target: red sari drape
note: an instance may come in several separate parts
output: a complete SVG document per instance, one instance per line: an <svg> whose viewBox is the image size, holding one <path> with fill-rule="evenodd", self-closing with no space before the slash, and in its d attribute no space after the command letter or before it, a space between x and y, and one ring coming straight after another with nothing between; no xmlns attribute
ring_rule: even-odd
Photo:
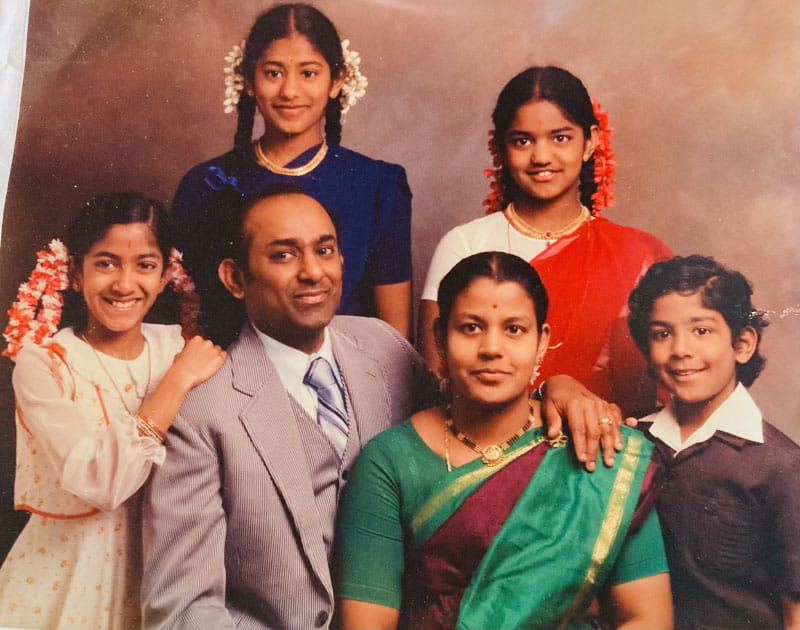
<svg viewBox="0 0 800 630"><path fill-rule="evenodd" d="M574 377L599 396L619 404L626 415L642 415L651 411L655 402L655 385L646 373L646 362L630 336L627 325L627 298L637 281L653 262L671 257L673 252L658 239L643 231L620 225L599 217L585 224L573 235L559 240L530 261L542 278L551 300L547 319L551 327L551 343L542 366L539 381L555 374L566 374Z"/></svg>

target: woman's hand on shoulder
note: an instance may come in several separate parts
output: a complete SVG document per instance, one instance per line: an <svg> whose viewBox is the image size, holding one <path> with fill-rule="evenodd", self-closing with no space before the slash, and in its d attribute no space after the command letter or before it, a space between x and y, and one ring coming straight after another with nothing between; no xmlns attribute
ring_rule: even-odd
<svg viewBox="0 0 800 630"><path fill-rule="evenodd" d="M174 358L170 371L177 371L187 388L191 388L205 381L218 371L223 364L227 355L226 351L216 345L211 341L197 335L187 341L184 347Z"/></svg>
<svg viewBox="0 0 800 630"><path fill-rule="evenodd" d="M576 456L589 472L595 470L598 448L602 448L603 460L606 466L613 466L615 453L622 448L622 437L620 429L623 419L619 408L616 404L608 402L597 396L572 377L565 375L555 375L547 378L542 401L542 416L549 437L555 438L562 429L562 419L567 420ZM630 426L635 426L637 420L629 418L624 421Z"/></svg>

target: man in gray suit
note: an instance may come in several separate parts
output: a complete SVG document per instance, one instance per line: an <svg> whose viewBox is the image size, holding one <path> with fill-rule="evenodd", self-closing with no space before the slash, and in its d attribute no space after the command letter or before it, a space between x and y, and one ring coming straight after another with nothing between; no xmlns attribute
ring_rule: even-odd
<svg viewBox="0 0 800 630"><path fill-rule="evenodd" d="M219 372L188 395L167 439L167 461L153 474L145 493L143 609L146 628L194 628L201 630L229 628L299 630L329 627L334 604L329 564L338 496L359 451L372 436L436 401L436 382L417 353L394 329L377 319L335 316L341 292L342 261L332 220L320 203L296 190L269 189L246 204L238 224L239 247L220 264L220 278L232 295L244 302L248 320ZM339 403L330 405L308 380L311 364L320 356L331 366Z"/></svg>
<svg viewBox="0 0 800 630"><path fill-rule="evenodd" d="M227 291L244 302L247 320L237 340L229 347L227 361L217 374L190 392L168 434L166 462L152 474L144 499L144 571L142 592L145 628L215 630L226 628L300 630L329 627L334 603L329 564L337 501L349 471L363 445L378 432L437 402L437 383L413 348L392 327L377 319L335 316L341 293L342 260L334 224L326 210L312 198L291 187L273 187L246 201L235 217L216 225L232 229L231 236L219 235L219 241L231 243L231 250L218 269ZM619 413L565 376L568 382L544 406L551 432L560 430L559 412L568 410L575 449L592 468L600 435L604 440L604 459L613 461L613 452ZM331 369L329 382L320 392L309 378L322 358ZM598 421L613 416L617 422Z"/></svg>

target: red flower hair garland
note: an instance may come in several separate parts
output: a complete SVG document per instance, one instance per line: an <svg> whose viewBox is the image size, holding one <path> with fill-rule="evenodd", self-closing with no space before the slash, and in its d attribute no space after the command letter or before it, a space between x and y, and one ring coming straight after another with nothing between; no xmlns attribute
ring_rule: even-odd
<svg viewBox="0 0 800 630"><path fill-rule="evenodd" d="M183 253L173 247L170 252L169 263L166 272L166 276L173 289L179 296L179 320L184 338L188 339L200 333L198 322L200 299L194 283L182 264Z"/></svg>
<svg viewBox="0 0 800 630"><path fill-rule="evenodd" d="M55 333L60 322L63 305L63 292L68 286L68 254L66 248L60 240L54 239L48 244L48 249L37 252L37 263L27 282L21 284L17 298L8 311L9 319L4 335L8 345L2 354L14 359L23 345L30 342L40 345L45 338Z"/></svg>
<svg viewBox="0 0 800 630"><path fill-rule="evenodd" d="M48 249L37 252L37 263L27 282L21 284L17 297L8 312L9 321L3 335L8 345L1 354L14 360L23 346L30 342L40 346L46 338L56 333L61 319L64 301L62 292L68 288L69 255L66 247L60 240L54 239L48 244ZM182 253L172 247L166 272L167 279L179 296L180 320L184 337L188 338L198 334L199 297L192 280L182 265Z"/></svg>
<svg viewBox="0 0 800 630"><path fill-rule="evenodd" d="M614 151L611 145L611 139L614 128L609 121L608 112L601 107L598 101L591 97L593 111L598 121L599 133L598 144L592 156L595 160L594 167L594 181L597 185L597 189L592 196L593 205L592 212L595 216L599 216L603 208L615 206L615 199L612 187L615 182L615 173L617 165ZM490 181L490 192L481 205L487 206L486 214L502 211L507 202L502 184L502 160L494 138L494 130L489 130L489 137L488 148L492 158L493 168L483 170L484 174Z"/></svg>
<svg viewBox="0 0 800 630"><path fill-rule="evenodd" d="M592 97L591 101L594 113L598 121L599 131L599 141L593 155L595 161L594 168L594 181L597 185L597 190L592 196L595 216L598 216L603 208L612 206L616 204L612 187L615 182L615 173L617 165L614 151L611 145L611 139L614 128L609 121L608 112L601 107L598 101Z"/></svg>
<svg viewBox="0 0 800 630"><path fill-rule="evenodd" d="M486 199L481 204L487 206L486 215L499 211L502 211L504 207L504 191L501 183L502 179L502 159L496 145L494 134L494 130L489 130L489 135L488 148L489 152L492 157L493 168L489 169L484 169L483 173L490 181L490 192Z"/></svg>

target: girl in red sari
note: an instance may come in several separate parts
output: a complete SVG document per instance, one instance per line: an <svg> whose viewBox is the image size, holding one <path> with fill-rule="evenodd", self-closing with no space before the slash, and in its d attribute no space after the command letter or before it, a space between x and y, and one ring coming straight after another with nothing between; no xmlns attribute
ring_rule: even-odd
<svg viewBox="0 0 800 630"><path fill-rule="evenodd" d="M493 115L494 129L490 144L497 169L489 172L497 178L488 202L489 215L451 229L441 240L433 256L423 292L420 313L422 352L433 368L438 364L432 328L438 313L436 293L441 278L456 262L473 253L496 250L513 253L529 261L537 269L550 295L551 346L535 386L552 374L568 374L602 398L618 403L625 415L639 415L652 411L655 401L655 383L647 374L645 364L626 330L627 296L639 278L653 262L672 256L670 251L656 236L616 224L600 216L603 206L614 204L610 188L614 167L607 116L591 99L579 78L557 67L531 67L513 78L500 93Z"/></svg>
<svg viewBox="0 0 800 630"><path fill-rule="evenodd" d="M336 591L344 630L385 629L592 628L585 611L597 596L612 627L657 629L672 627L670 589L659 525L652 508L653 468L649 465L652 446L640 432L622 426L623 447L613 466L587 474L573 458L565 436L548 440L541 429L541 405L528 399L528 387L548 347L547 296L537 272L519 257L499 252L486 252L465 258L443 279L438 296L442 311L436 326L436 339L444 371L449 379L450 403L414 414L408 421L376 436L362 451L340 503L335 554Z"/></svg>

